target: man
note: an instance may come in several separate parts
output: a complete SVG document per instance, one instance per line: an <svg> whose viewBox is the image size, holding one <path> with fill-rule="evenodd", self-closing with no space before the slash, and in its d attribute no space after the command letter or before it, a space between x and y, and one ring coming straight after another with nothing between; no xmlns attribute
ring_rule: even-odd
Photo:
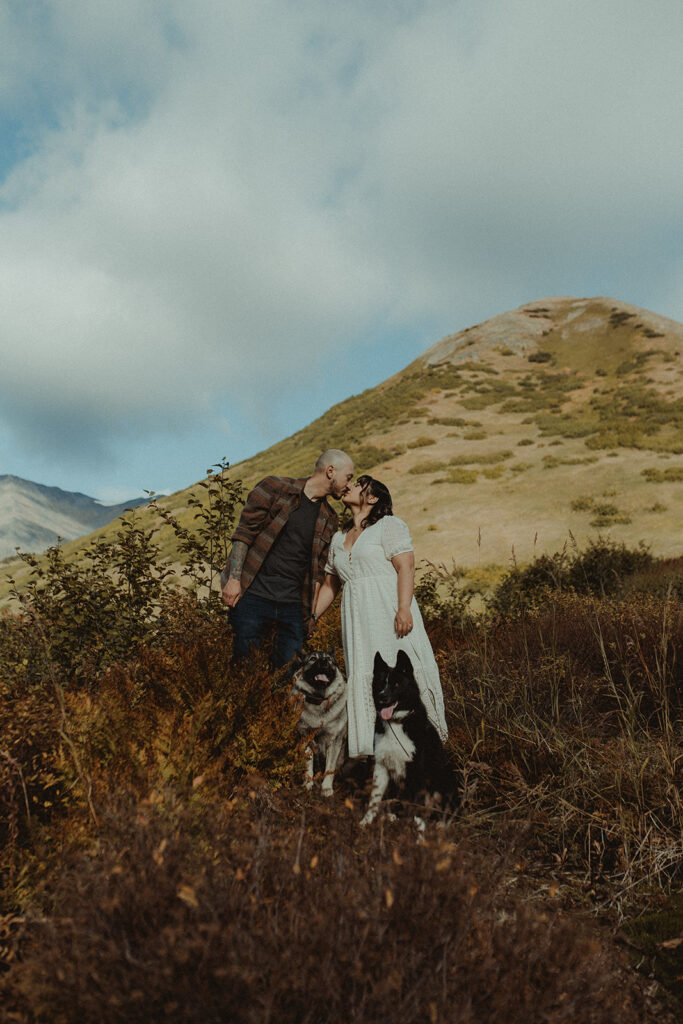
<svg viewBox="0 0 683 1024"><path fill-rule="evenodd" d="M231 621L234 633L234 660L241 660L253 644L259 647L270 628L276 627L271 663L274 668L287 664L303 644L305 622L310 622L313 599L322 580L330 541L337 528L337 516L327 502L328 495L338 499L347 491L354 472L353 461L339 449L330 449L320 454L311 477L300 479L272 476L262 479L249 494L233 537L231 553L221 577L223 601L231 608Z"/></svg>

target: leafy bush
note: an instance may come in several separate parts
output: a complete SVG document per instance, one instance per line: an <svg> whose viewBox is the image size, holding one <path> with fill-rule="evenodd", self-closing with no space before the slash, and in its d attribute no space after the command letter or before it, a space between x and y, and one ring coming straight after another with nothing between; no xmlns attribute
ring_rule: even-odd
<svg viewBox="0 0 683 1024"><path fill-rule="evenodd" d="M651 567L655 561L648 548L642 545L635 549L629 549L624 545L600 539L589 543L585 551L574 556L568 574L568 583L578 593L601 595L617 594L630 577Z"/></svg>
<svg viewBox="0 0 683 1024"><path fill-rule="evenodd" d="M415 585L415 596L424 619L430 623L436 623L443 619L450 627L454 623L463 623L469 614L469 607L474 593L461 587L462 575L456 571L448 572L444 566L438 566L431 563L425 563L425 567Z"/></svg>
<svg viewBox="0 0 683 1024"><path fill-rule="evenodd" d="M357 473L367 472L382 463L390 461L397 453L396 449L392 448L385 448L370 444L364 444L354 449L354 463Z"/></svg>
<svg viewBox="0 0 683 1024"><path fill-rule="evenodd" d="M513 615L544 602L551 591L561 590L566 581L567 553L564 551L551 556L545 555L538 556L530 565L523 568L514 565L505 575L488 600L488 606L497 614Z"/></svg>
<svg viewBox="0 0 683 1024"><path fill-rule="evenodd" d="M90 680L109 664L127 657L152 632L155 617L169 570L157 564L158 549L152 538L154 531L142 529L134 515L124 520L112 541L93 541L79 562L66 561L59 545L48 549L43 562L30 555L20 555L33 570L22 594L14 588L13 595L21 604L24 614L20 628L24 638L28 677L36 681L43 678L45 656L65 680Z"/></svg>
<svg viewBox="0 0 683 1024"><path fill-rule="evenodd" d="M449 465L454 466L461 466L473 463L480 465L493 465L507 460L512 457L513 453L507 449L501 451L485 454L471 455L465 454L452 457L449 461Z"/></svg>
<svg viewBox="0 0 683 1024"><path fill-rule="evenodd" d="M410 468L408 472L413 475L417 475L438 472L448 467L448 463L442 461L425 459Z"/></svg>
<svg viewBox="0 0 683 1024"><path fill-rule="evenodd" d="M551 592L569 590L581 594L608 595L617 593L624 589L629 578L651 566L655 560L647 548L629 549L624 545L601 538L590 542L584 552L569 553L566 548L552 555L541 555L526 567L512 566L489 600L490 608L498 614L515 614L543 603Z"/></svg>
<svg viewBox="0 0 683 1024"><path fill-rule="evenodd" d="M667 482L679 482L683 481L683 467L668 467L663 470L659 470L654 468L647 468L641 471L641 475L645 477L648 482L664 483Z"/></svg>
<svg viewBox="0 0 683 1024"><path fill-rule="evenodd" d="M463 427L468 426L468 421L460 417L446 416L431 417L427 422L431 425L439 425Z"/></svg>
<svg viewBox="0 0 683 1024"><path fill-rule="evenodd" d="M234 481L228 476L229 464L225 458L206 471L206 478L199 482L200 493L189 495L187 505L194 510L194 529L186 529L178 520L158 499L153 499L149 505L165 523L170 526L179 542L178 553L183 564L182 575L193 582L195 589L206 587L211 591L227 560L229 554L231 533L244 499L244 489L240 480Z"/></svg>
<svg viewBox="0 0 683 1024"><path fill-rule="evenodd" d="M108 666L135 659L139 645L163 643L168 624L163 617L171 608L167 580L174 572L159 561L159 548L154 539L157 527L143 528L137 511L120 518L120 526L111 541L94 539L78 560L67 561L60 546L51 547L41 561L28 553L20 556L32 568L29 580L20 593L14 583L13 595L24 612L14 627L15 644L19 644L26 662L26 677L33 683L44 681L47 663L61 681L92 685ZM241 482L233 482L227 477L228 464L224 461L202 481L200 496L191 495L188 504L195 509L195 529L184 528L173 514L154 499L149 505L175 532L184 564L182 575L190 579L196 592L203 591L203 603L217 614L226 614L213 587L228 555L229 539L242 499Z"/></svg>
<svg viewBox="0 0 683 1024"><path fill-rule="evenodd" d="M78 767L69 755L70 736L60 703L52 686L36 687L29 683L24 672L11 679L2 672L0 677L0 878L7 884L14 884L20 868L20 854L32 831L62 814L79 799L73 788L78 784Z"/></svg>
<svg viewBox="0 0 683 1024"><path fill-rule="evenodd" d="M453 483L467 485L475 483L479 474L476 470L468 469L453 469L448 472L447 480Z"/></svg>

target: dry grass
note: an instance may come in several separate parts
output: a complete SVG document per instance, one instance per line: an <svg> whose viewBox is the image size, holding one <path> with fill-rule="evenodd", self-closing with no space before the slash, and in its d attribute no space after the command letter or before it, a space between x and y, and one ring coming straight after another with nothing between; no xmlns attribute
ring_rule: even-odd
<svg viewBox="0 0 683 1024"><path fill-rule="evenodd" d="M302 752L284 679L272 679L261 661L238 673L230 669L230 635L221 611L176 593L151 631L116 665L103 658L84 675L81 660L53 659L49 629L36 618L0 620L3 655L0 677L0 924L2 931L0 990L7 1020L19 1022L256 1021L403 1021L665 1022L667 1010L651 997L597 917L614 928L656 908L681 881L683 808L680 801L683 617L679 600L642 578L653 593L601 598L546 590L545 597L520 612L472 617L456 587L445 602L423 587L425 617L441 670L450 732L449 751L463 778L462 805L454 817L430 820L421 843L409 815L362 832L358 824L366 798L354 779L340 780L331 802L301 790ZM319 644L341 648L338 614L322 623Z"/></svg>

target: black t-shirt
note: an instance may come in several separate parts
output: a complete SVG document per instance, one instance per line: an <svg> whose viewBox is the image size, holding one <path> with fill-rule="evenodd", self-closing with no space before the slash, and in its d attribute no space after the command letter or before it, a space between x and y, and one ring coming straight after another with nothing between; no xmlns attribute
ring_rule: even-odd
<svg viewBox="0 0 683 1024"><path fill-rule="evenodd" d="M315 525L321 503L313 501L302 492L300 504L293 512L273 543L260 568L249 588L249 593L280 603L300 603L303 583L311 562L311 551Z"/></svg>

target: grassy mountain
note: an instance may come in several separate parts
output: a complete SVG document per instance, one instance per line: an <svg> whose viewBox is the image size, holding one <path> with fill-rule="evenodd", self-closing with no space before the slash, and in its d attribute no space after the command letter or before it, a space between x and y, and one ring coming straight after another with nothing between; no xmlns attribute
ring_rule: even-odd
<svg viewBox="0 0 683 1024"><path fill-rule="evenodd" d="M680 510L683 494L683 325L639 308L607 298L582 299L558 297L533 302L442 339L406 368L379 385L334 406L313 423L232 469L249 486L268 473L306 475L322 448L343 447L355 458L357 471L370 471L390 486L396 513L409 522L419 558L467 567L475 574L490 565L507 565L513 552L520 561L560 548L572 535L580 545L599 532L632 546L644 539L658 555L674 555L680 551ZM192 487L163 500L180 518L193 516L187 505ZM175 539L161 533L162 550L173 561ZM66 547L74 552L81 541Z"/></svg>
<svg viewBox="0 0 683 1024"><path fill-rule="evenodd" d="M396 377L337 406L307 428L237 467L250 482L277 466L281 472L305 473L318 449L331 442L348 449L361 469L371 470L391 488L397 513L408 520L422 556L471 566L480 561L508 562L512 547L523 561L539 551L561 548L570 529L579 542L600 530L630 544L646 538L658 554L672 554L680 548L680 510L683 488L683 326L637 308L605 299L552 298L529 304L441 340Z"/></svg>

